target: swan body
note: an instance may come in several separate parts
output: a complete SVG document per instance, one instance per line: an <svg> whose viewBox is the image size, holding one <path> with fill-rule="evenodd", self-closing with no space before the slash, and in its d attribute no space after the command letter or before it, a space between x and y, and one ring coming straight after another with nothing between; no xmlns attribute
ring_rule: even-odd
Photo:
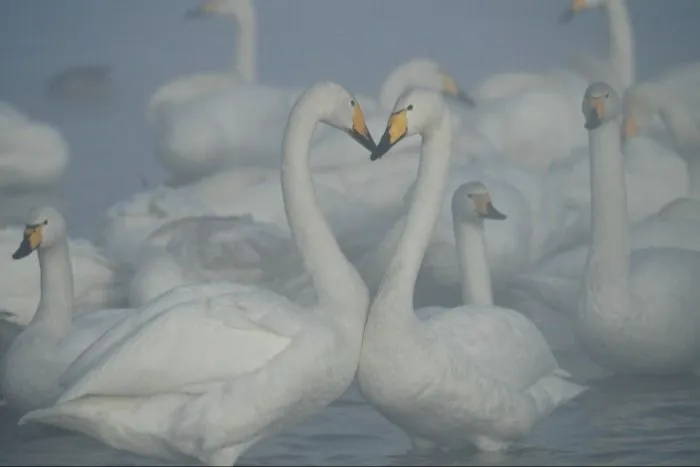
<svg viewBox="0 0 700 467"><path fill-rule="evenodd" d="M142 311L112 329L64 373L68 385L56 405L27 414L21 422L35 421L82 431L114 447L166 459L195 458L208 465L232 465L245 450L259 440L327 406L350 386L356 371L369 299L368 292L354 268L346 261L317 205L308 164L310 139L319 120L338 127L370 149L375 146L367 130L359 104L348 91L334 83L319 82L302 95L292 111L283 142L282 187L290 225L298 249L318 294L318 304L306 309L281 296L258 287L225 283L212 283L180 287L153 300ZM183 303L160 311L156 307L160 301Z"/></svg>
<svg viewBox="0 0 700 467"><path fill-rule="evenodd" d="M372 303L366 326L357 377L360 389L365 398L386 417L407 432L417 446L437 444L455 447L470 443L483 450L500 450L529 432L533 425L559 405L578 395L584 388L565 380L566 373L560 369L536 327L519 313L487 304L490 293L483 243L473 242L481 236L477 221L466 227L470 240L469 245L459 240L462 253L468 252L470 262L478 256L481 270L474 264L465 264L468 296L475 302L457 308L418 310L414 313L412 295L422 257L439 214L445 181L450 165L450 129L449 115L441 98L432 91L414 90L403 95L398 99L374 158L379 157L400 139L418 133L423 137L422 158L412 204L403 233L380 288ZM492 217L495 212L487 192L468 191L471 212Z"/></svg>
<svg viewBox="0 0 700 467"><path fill-rule="evenodd" d="M74 279L74 304L73 315L104 308L120 307L126 304L127 296L126 275L102 254L92 243L82 239L69 239L70 265ZM16 248L17 240L22 238L22 229L14 228L0 229L0 256L2 265L0 269L0 308L8 313L7 320L16 325L25 326L30 322L39 304L41 292L39 264L35 260L16 261L9 259Z"/></svg>
<svg viewBox="0 0 700 467"><path fill-rule="evenodd" d="M157 296L180 285L211 281L228 281L241 284L258 285L305 305L314 303L316 299L308 283L308 276L303 273L303 264L288 233L274 225L257 222L250 216L227 217L209 216L198 216L170 222L157 230L150 236L142 248L144 257L130 283L130 305L141 306Z"/></svg>
<svg viewBox="0 0 700 467"><path fill-rule="evenodd" d="M14 192L24 192L53 187L63 176L69 161L69 154L67 145L60 133L49 125L32 120L25 116L8 104L0 102L0 190L7 193L3 195Z"/></svg>
<svg viewBox="0 0 700 467"><path fill-rule="evenodd" d="M700 294L694 280L700 272L700 252L681 248L648 248L630 252L628 227L624 221L626 203L620 149L620 141L622 105L615 91L605 83L595 83L587 89L582 106L590 139L592 211L592 241L583 275L583 279L574 321L574 329L579 342L594 362L615 372L653 374L669 374L695 371L700 361Z"/></svg>
<svg viewBox="0 0 700 467"><path fill-rule="evenodd" d="M37 208L31 212L21 245L13 255L13 259L22 259L38 248L39 264L41 275L41 297L36 312L22 331L15 337L0 362L0 391L9 405L24 411L35 409L53 403L61 391L59 376L78 355L127 313L128 309L110 309L84 314L73 320L73 278L64 220L58 212L51 208Z"/></svg>

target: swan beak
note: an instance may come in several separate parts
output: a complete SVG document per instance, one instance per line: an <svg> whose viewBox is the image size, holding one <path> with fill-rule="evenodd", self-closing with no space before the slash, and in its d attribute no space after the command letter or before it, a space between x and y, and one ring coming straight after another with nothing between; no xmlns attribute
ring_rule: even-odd
<svg viewBox="0 0 700 467"><path fill-rule="evenodd" d="M584 126L586 130L592 130L597 128L601 125L603 116L605 112L605 106L604 101L600 98L590 98L590 106L585 115L585 124Z"/></svg>
<svg viewBox="0 0 700 467"><path fill-rule="evenodd" d="M185 17L187 19L195 19L203 17L214 13L215 7L214 2L208 1L204 1L198 6L190 9L186 12Z"/></svg>
<svg viewBox="0 0 700 467"><path fill-rule="evenodd" d="M566 24L572 21L575 15L586 9L586 0L572 0L571 6L559 16L559 23Z"/></svg>
<svg viewBox="0 0 700 467"><path fill-rule="evenodd" d="M448 96L454 98L460 102L464 103L470 107L476 107L476 104L474 100L458 87L453 77L446 73L443 73L443 93Z"/></svg>
<svg viewBox="0 0 700 467"><path fill-rule="evenodd" d="M476 211L480 217L484 219L497 220L504 220L508 217L496 209L493 204L489 195L487 194L482 195L473 195L472 199L473 198Z"/></svg>
<svg viewBox="0 0 700 467"><path fill-rule="evenodd" d="M357 102L354 107L352 121L352 127L347 133L357 142L370 152L376 151L377 146L372 136L367 127L365 118L360 106Z"/></svg>
<svg viewBox="0 0 700 467"><path fill-rule="evenodd" d="M636 119L635 119L631 117L626 120L624 130L624 134L626 139L628 139L634 137L638 132L638 125Z"/></svg>
<svg viewBox="0 0 700 467"><path fill-rule="evenodd" d="M370 155L370 159L373 161L380 158L389 151L389 150L406 136L408 130L407 109L402 109L391 114L388 120L386 129L375 151Z"/></svg>
<svg viewBox="0 0 700 467"><path fill-rule="evenodd" d="M43 224L37 225L27 225L23 234L23 239L17 250L13 253L12 258L16 260L26 257L32 253L41 244L43 232Z"/></svg>

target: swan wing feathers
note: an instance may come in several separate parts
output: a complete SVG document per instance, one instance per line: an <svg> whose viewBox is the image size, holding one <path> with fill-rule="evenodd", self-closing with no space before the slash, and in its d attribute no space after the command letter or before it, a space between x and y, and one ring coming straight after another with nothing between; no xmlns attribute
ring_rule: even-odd
<svg viewBox="0 0 700 467"><path fill-rule="evenodd" d="M288 346L296 334L304 328L304 311L284 297L257 288L226 283L209 283L196 286L181 287L164 295L108 333L87 350L66 372L74 379L63 381L69 385L58 401L65 402L86 395L139 396L170 392L202 392L221 382L258 370Z"/></svg>
<svg viewBox="0 0 700 467"><path fill-rule="evenodd" d="M447 347L449 354L455 356L455 361L467 360L485 374L495 379L522 389L527 388L542 378L557 370L558 365L546 341L535 324L519 313L505 308L490 306L463 306L451 309L420 311L419 315L423 321Z"/></svg>

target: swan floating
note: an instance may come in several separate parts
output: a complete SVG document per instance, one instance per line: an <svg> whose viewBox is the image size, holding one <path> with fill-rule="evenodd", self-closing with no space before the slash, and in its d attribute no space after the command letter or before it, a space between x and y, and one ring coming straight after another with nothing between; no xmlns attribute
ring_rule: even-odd
<svg viewBox="0 0 700 467"><path fill-rule="evenodd" d="M368 291L354 267L345 259L317 203L308 163L310 140L319 121L344 131L370 151L375 147L356 98L338 84L321 82L308 89L294 106L284 137L281 182L293 238L317 292L318 304L306 309L262 288L226 283L213 283L175 289L150 302L146 308L113 328L85 352L65 373L66 388L55 405L26 414L20 422L36 421L82 432L116 448L165 459L195 458L208 465L232 465L252 444L320 410L342 395L353 381L357 367L369 301ZM159 306L159 302L176 303L170 308Z"/></svg>
<svg viewBox="0 0 700 467"><path fill-rule="evenodd" d="M606 83L594 83L588 87L583 99L582 108L589 136L591 183L592 242L584 272L574 322L574 329L579 342L594 362L615 372L649 374L671 374L695 371L700 363L700 292L695 279L700 276L700 252L681 248L648 248L630 252L629 232L625 220L626 203L620 146L622 104L616 92Z"/></svg>
<svg viewBox="0 0 700 467"><path fill-rule="evenodd" d="M417 183L405 227L378 292L372 302L366 326L357 376L360 389L365 398L387 418L408 433L417 449L438 445L458 447L471 443L483 450L500 450L528 433L537 421L582 392L584 388L566 380L568 374L561 370L536 326L517 312L490 304L489 275L483 244L483 218L504 218L493 206L483 185L473 184L459 190L453 205L458 216L467 214L470 223L457 223L460 251L470 262L461 269L466 275L465 293L474 303L451 309L433 308L413 311L413 290L424 253L439 214L446 179L450 166L451 117L441 97L433 91L415 90L402 95L397 101L377 150L371 157L377 159L399 141L414 134L422 135L422 155Z"/></svg>

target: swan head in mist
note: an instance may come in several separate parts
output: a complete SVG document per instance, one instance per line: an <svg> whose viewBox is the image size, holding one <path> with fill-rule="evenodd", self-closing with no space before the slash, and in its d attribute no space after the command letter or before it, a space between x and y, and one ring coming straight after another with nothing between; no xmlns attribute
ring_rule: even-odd
<svg viewBox="0 0 700 467"><path fill-rule="evenodd" d="M570 22L577 14L582 12L588 9L602 6L607 0L571 0L570 6L560 15L559 21L564 24Z"/></svg>
<svg viewBox="0 0 700 467"><path fill-rule="evenodd" d="M25 227L21 244L12 256L15 260L24 258L30 255L34 250L41 249L47 249L59 242L65 237L66 227L64 218L58 211L50 207L40 207L31 210Z"/></svg>
<svg viewBox="0 0 700 467"><path fill-rule="evenodd" d="M476 181L461 184L455 191L452 198L452 210L454 219L466 222L481 222L485 219L496 220L505 220L507 216L494 207L488 190L483 183Z"/></svg>
<svg viewBox="0 0 700 467"><path fill-rule="evenodd" d="M323 95L330 105L324 107L325 111L321 117L321 121L348 134L353 139L371 152L376 151L377 146L367 126L364 114L358 100L348 91L341 86L330 82L324 82L315 85L307 91L307 96L316 95Z"/></svg>
<svg viewBox="0 0 700 467"><path fill-rule="evenodd" d="M194 19L217 16L237 18L240 22L243 18L248 20L243 22L249 22L253 20L254 14L254 9L251 0L204 0L198 6L187 11L185 16L189 19Z"/></svg>
<svg viewBox="0 0 700 467"><path fill-rule="evenodd" d="M606 122L615 119L621 115L621 103L617 94L611 86L606 83L600 82L589 85L585 92L582 104L582 110L585 120L584 128L590 131L598 128Z"/></svg>
<svg viewBox="0 0 700 467"><path fill-rule="evenodd" d="M428 132L433 125L437 125L441 120L441 116L446 112L445 103L441 94L430 90L417 88L406 91L397 99L392 112L388 119L386 129L375 151L371 154L370 160L378 160L400 141L407 137Z"/></svg>
<svg viewBox="0 0 700 467"><path fill-rule="evenodd" d="M647 91L648 87L644 85L637 85L629 88L625 93L624 106L624 115L623 138L628 139L637 135L639 128L648 125L659 111L659 105L653 98L654 94Z"/></svg>
<svg viewBox="0 0 700 467"><path fill-rule="evenodd" d="M391 109L399 96L408 89L416 87L423 87L441 92L446 96L472 107L476 106L474 100L463 91L452 76L446 72L433 60L418 58L404 62L393 70L384 81L380 90L380 105L385 109Z"/></svg>

